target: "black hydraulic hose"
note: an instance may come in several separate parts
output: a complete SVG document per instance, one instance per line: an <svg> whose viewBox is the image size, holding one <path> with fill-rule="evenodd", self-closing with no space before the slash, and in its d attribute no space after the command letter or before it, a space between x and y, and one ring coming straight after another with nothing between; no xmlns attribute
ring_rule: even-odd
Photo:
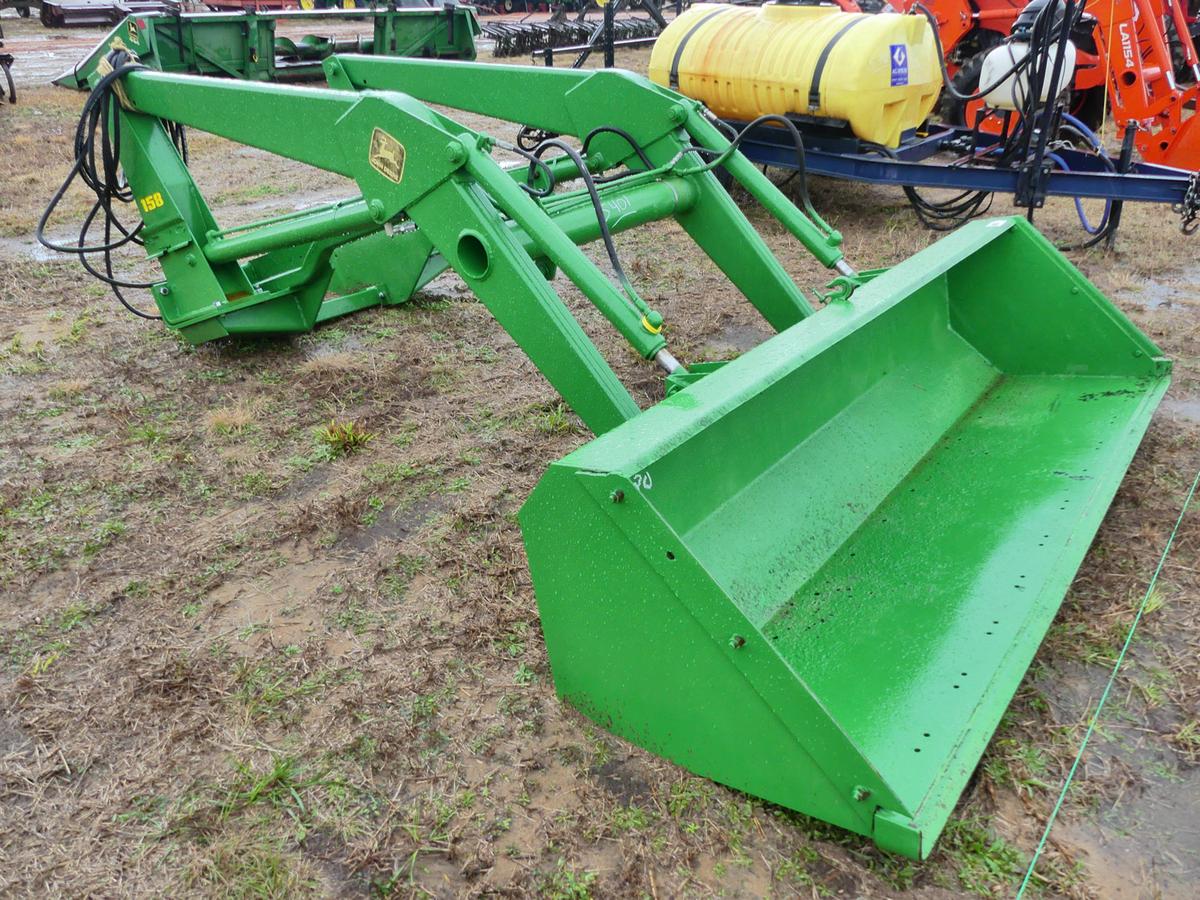
<svg viewBox="0 0 1200 900"><path fill-rule="evenodd" d="M938 232L953 231L971 219L984 215L990 210L993 197L993 192L966 190L944 201L931 201L921 196L917 189L910 185L902 185L903 190L919 222L925 227ZM900 159L892 149L880 144L864 142L864 146L873 152L894 160Z"/></svg>
<svg viewBox="0 0 1200 900"><path fill-rule="evenodd" d="M521 146L504 143L499 146L524 158L529 162L529 170L525 181L518 184L521 188L533 197L538 199L550 196L556 187L557 180L552 169L538 156L533 152ZM544 174L546 179L546 187L538 188L533 183L535 172L540 169Z"/></svg>
<svg viewBox="0 0 1200 900"><path fill-rule="evenodd" d="M1081 7L1069 0L1057 34L1052 34L1058 2L1047 3L1038 13L1029 31L1029 50L1020 60L1016 60L1006 73L993 83L968 95L957 90L949 77L936 20L927 8L918 2L912 10L925 16L934 34L945 87L952 96L966 102L982 99L1023 68L1029 71L1024 85L1019 77L1014 85L1015 102L1020 112L1022 126L1004 138L1004 144L994 162L1002 166L1016 164L1020 167L1040 165L1056 113L1052 103L1044 112L1045 121L1036 126L1043 85L1048 74L1049 54L1053 41L1057 41L1058 51L1049 75L1055 85L1060 80L1067 42ZM932 201L925 198L912 185L903 188L918 218L926 227L941 231L952 230L990 210L992 193L984 191L964 191L944 201ZM894 154L887 148L874 145L871 149L894 158ZM1032 204L1027 215L1032 218ZM1023 127L1028 122L1034 127Z"/></svg>
<svg viewBox="0 0 1200 900"><path fill-rule="evenodd" d="M131 229L122 224L113 203L132 203L133 194L120 169L121 136L119 116L114 115L113 100L116 82L131 71L146 68L133 62L127 51L114 51L105 58L113 70L101 78L85 100L74 138L74 162L65 179L50 199L37 224L35 235L40 244L55 251L75 255L88 273L108 285L121 305L136 316L147 319L162 318L136 309L123 295L121 288L150 289L153 283L136 282L116 277L111 254L125 245L141 245L142 221ZM94 203L82 222L75 245L58 244L48 239L45 233L49 220L76 178L96 197ZM186 164L187 144L184 129L176 123L163 122L172 141ZM89 236L98 216L103 220L103 243L88 244ZM94 267L88 257L97 254L103 256L103 271Z"/></svg>
<svg viewBox="0 0 1200 900"><path fill-rule="evenodd" d="M580 153L568 144L556 138L549 138L540 144L533 154L540 162L540 157L550 148L558 149L571 158L578 169L594 208L604 246L614 272L633 307L641 313L640 298L629 279L621 263L594 179Z"/></svg>
<svg viewBox="0 0 1200 900"><path fill-rule="evenodd" d="M107 206L110 198L127 199L119 187L109 187L118 183L116 173L98 170L95 163L94 128L99 126L101 102L106 97L111 84L129 71L143 67L137 66L124 66L103 77L85 102L76 133L74 147L75 161L72 168L45 208L35 230L35 236L42 245L59 252L77 254L111 251L128 242L128 232L122 231L126 238L114 244L87 246L58 245L48 240L44 233L48 220L77 176L97 195L96 211ZM140 230L141 224L134 231Z"/></svg>
<svg viewBox="0 0 1200 900"><path fill-rule="evenodd" d="M623 139L634 151L645 168L652 169L653 165L643 149L629 133L620 127L609 125L597 126L585 135L582 141L581 155L586 158L591 141L598 135L604 133L611 133Z"/></svg>
<svg viewBox="0 0 1200 900"><path fill-rule="evenodd" d="M719 167L734 153L752 130L761 125L770 122L776 122L784 126L792 140L796 159L795 171L798 182L798 191L803 209L814 222L828 234L833 230L817 211L812 203L808 189L806 154L802 135L794 122L786 116L778 114L765 114L756 118L742 128L722 151L717 151L707 148L690 145L687 149L709 158L703 170L710 171Z"/></svg>
<svg viewBox="0 0 1200 900"><path fill-rule="evenodd" d="M1057 88L1062 75L1066 47L1074 21L1076 9L1075 0L1065 0L1062 24L1057 41L1057 50L1050 74L1050 88L1055 94L1047 105L1036 135L1037 142L1029 164L1034 170L1039 169L1045 157L1050 132L1058 115L1057 98ZM1035 113L1041 100L1046 68L1049 61L1049 52L1040 55L1035 71L1037 82L1031 85L1030 98L1030 112ZM1027 218L1032 221L1035 206L1031 203L1028 209ZM1052 40L1052 35L1042 34L1044 40ZM1046 44L1047 51L1054 45ZM1052 22L1045 27L1049 30L1052 26ZM1031 45L1030 56L1034 52Z"/></svg>
<svg viewBox="0 0 1200 900"><path fill-rule="evenodd" d="M936 18L922 3L915 3L909 14L919 13L927 19L934 37L943 83L947 92L960 101L969 102L982 99L1029 63L1031 53L1017 61L1001 76L991 84L971 94L962 94L954 86L946 65L944 48L942 44ZM1045 14L1045 10L1052 7L1049 3L1038 15L1038 21Z"/></svg>

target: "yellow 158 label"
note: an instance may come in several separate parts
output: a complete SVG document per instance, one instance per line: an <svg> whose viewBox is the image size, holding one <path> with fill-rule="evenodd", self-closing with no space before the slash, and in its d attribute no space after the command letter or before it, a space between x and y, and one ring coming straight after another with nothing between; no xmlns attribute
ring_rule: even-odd
<svg viewBox="0 0 1200 900"><path fill-rule="evenodd" d="M155 193L139 198L138 202L141 209L144 213L152 211L163 206L164 201L161 193L155 191Z"/></svg>

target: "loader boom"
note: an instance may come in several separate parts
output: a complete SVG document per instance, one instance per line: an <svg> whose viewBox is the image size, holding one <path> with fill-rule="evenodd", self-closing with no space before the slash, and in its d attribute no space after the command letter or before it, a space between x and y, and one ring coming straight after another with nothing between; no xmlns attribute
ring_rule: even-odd
<svg viewBox="0 0 1200 900"><path fill-rule="evenodd" d="M585 214L568 235L554 220L567 219L589 205L586 193L558 194L540 204L490 156L494 140L454 122L394 87L393 82L424 85L423 94L466 104L476 67L345 56L327 62L329 79L339 90L227 81L133 70L122 80L131 108L122 111L122 162L135 195L142 200L147 252L161 264L166 280L155 291L164 319L194 343L241 332L304 331L333 314L383 302L400 303L447 266L455 269L595 433L601 433L636 414L637 407L545 279L546 265L563 270L643 358L654 358L667 347L657 314L623 296L574 243L599 236L595 217ZM674 215L776 329L786 328L812 312L806 300L719 183L688 150L693 141L720 150L728 143L701 115L696 104L621 72L545 72L486 66L493 77L524 83L522 93L544 98L533 120L580 138L618 116L622 104L639 112L626 126L652 167L601 188L601 197L623 213L611 218L617 228ZM162 124L164 118L347 177L356 183L360 196L297 215L221 232ZM735 159L734 172L784 216L783 223L830 267L842 261L837 235L824 236L751 165ZM590 163L611 168L628 159L633 169L646 166L622 137L600 133ZM351 267L341 266L341 253L355 260Z"/></svg>
<svg viewBox="0 0 1200 900"><path fill-rule="evenodd" d="M120 158L141 220L146 251L164 270L152 293L166 323L195 343L229 335L302 331L356 308L408 300L441 271L454 270L597 437L549 467L519 515L558 695L603 726L702 775L873 838L881 847L916 858L928 855L1045 634L1169 381L1170 362L1027 222L1014 218L975 223L887 271L857 274L841 256L840 235L799 211L736 150L693 101L620 71L568 72L343 56L325 62L330 89L286 87L120 68L94 82L120 132ZM736 359L685 367L670 352L663 319L623 274L611 235L666 217L675 219L779 333ZM357 190L346 199L221 230L178 152L174 124L186 124L347 177ZM641 356L666 370L665 399L642 411L554 289L555 272L563 273ZM837 292L816 312L713 174L720 164L814 257L839 273ZM574 144L547 138L506 170L492 153L517 149L455 121L422 101L491 114L573 137ZM602 238L617 285L577 245Z"/></svg>

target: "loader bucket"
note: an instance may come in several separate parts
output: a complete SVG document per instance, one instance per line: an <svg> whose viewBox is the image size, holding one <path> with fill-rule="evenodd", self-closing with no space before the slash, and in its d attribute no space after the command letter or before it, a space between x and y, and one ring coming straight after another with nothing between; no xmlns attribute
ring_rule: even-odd
<svg viewBox="0 0 1200 900"><path fill-rule="evenodd" d="M1170 363L1066 260L1023 220L995 219L964 228L802 321L550 466L520 515L556 687L563 699L608 729L703 776L873 838L881 847L918 859L929 854L1062 601L1169 381Z"/></svg>

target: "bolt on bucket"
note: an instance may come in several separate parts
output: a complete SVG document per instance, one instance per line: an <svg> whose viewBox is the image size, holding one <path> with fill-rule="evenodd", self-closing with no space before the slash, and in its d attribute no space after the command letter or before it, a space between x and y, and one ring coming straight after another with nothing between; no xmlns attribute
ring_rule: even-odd
<svg viewBox="0 0 1200 900"><path fill-rule="evenodd" d="M845 302L836 302L552 465L522 510L521 521L557 691L578 710L619 735L716 781L873 838L883 848L917 859L928 855L1029 665L1118 487L1169 380L1170 365L1156 348L1033 228L1020 219L997 219L968 226L872 280Z"/></svg>

